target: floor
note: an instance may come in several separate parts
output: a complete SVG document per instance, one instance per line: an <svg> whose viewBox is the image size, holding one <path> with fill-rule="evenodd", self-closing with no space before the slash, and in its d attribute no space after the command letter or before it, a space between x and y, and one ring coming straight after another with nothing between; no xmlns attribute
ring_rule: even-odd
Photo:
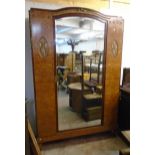
<svg viewBox="0 0 155 155"><path fill-rule="evenodd" d="M72 110L69 105L69 94L67 94L65 90L61 89L59 89L58 94L58 124L59 130L63 130L79 128L93 126L100 125L101 123L101 119L90 121L86 122L80 115L80 114L77 113L72 111Z"/></svg>
<svg viewBox="0 0 155 155"><path fill-rule="evenodd" d="M98 134L94 135L85 136L77 138L71 139L45 144L42 147L42 154L45 155L119 155L119 150L128 148L128 146L117 136L111 133Z"/></svg>

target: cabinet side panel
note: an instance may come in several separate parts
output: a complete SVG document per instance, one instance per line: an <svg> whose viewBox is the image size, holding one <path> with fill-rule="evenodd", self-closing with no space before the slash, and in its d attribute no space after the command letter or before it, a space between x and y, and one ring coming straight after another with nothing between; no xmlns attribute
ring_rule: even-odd
<svg viewBox="0 0 155 155"><path fill-rule="evenodd" d="M107 128L112 129L116 129L117 125L118 104L119 96L120 81L121 65L122 52L123 34L123 20L120 18L111 18L108 22L108 28L107 45L106 64L105 84L105 95L104 114L104 124Z"/></svg>
<svg viewBox="0 0 155 155"><path fill-rule="evenodd" d="M56 132L56 106L55 108L56 102L56 95L54 90L56 89L55 78L55 59L54 48L53 25L53 21L50 16L48 11L31 10L30 13L30 17L31 39L32 48L33 66L34 79L35 93L36 111L37 121L37 125L38 135L41 141L42 138L54 135Z"/></svg>

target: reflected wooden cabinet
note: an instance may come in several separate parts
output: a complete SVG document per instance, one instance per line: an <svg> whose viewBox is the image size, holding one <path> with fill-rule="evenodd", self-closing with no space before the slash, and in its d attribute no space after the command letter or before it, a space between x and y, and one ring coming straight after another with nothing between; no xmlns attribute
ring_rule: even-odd
<svg viewBox="0 0 155 155"><path fill-rule="evenodd" d="M118 111L119 89L120 80L121 62L122 53L123 31L124 20L121 17L105 15L93 10L84 8L64 8L56 10L50 10L38 9L32 8L29 13L30 19L31 40L34 82L35 95L36 115L38 142L42 143L74 137L113 130L117 128L117 115ZM102 98L101 105L102 103L100 124L93 126L80 127L76 128L72 128L65 130L59 130L59 110L58 100L59 92L57 86L57 54L61 49L64 53L68 49L64 47L68 46L61 42L60 37L64 36L64 31L66 36L72 32L70 36L74 36L78 41L80 38L80 34L77 34L79 30L85 34L89 32L89 38L87 34L87 41L84 36L81 37L80 44L74 47L76 51L82 51L91 49L91 51L96 51L94 50L102 51L103 58L102 65L102 70L100 74L102 74L102 94L101 92ZM73 20L75 22L79 21L79 23L73 26ZM64 22L62 21L66 21L66 25L63 27ZM99 28L97 26L99 25L104 25ZM95 38L91 38L94 34ZM62 25L64 30L62 32ZM98 43L101 45L97 47ZM73 34L73 29L75 31ZM62 40L65 41L66 38ZM85 48L87 44L87 49ZM72 23L72 27L70 26ZM59 35L63 32L63 34Z"/></svg>

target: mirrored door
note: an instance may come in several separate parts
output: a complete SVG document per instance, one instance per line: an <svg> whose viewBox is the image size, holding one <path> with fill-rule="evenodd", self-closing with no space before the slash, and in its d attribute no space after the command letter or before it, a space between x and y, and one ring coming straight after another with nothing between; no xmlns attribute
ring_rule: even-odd
<svg viewBox="0 0 155 155"><path fill-rule="evenodd" d="M57 87L57 103L58 125L58 131L67 130L88 127L101 125L102 120L103 116L102 110L104 105L103 100L103 75L104 45L105 23L99 21L91 18L85 17L72 16L68 17L59 18L55 20L55 31L56 53L56 65Z"/></svg>

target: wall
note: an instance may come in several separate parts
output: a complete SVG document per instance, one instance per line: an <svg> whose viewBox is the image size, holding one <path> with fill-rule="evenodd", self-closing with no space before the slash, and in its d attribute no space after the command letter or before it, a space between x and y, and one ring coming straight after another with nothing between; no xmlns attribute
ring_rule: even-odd
<svg viewBox="0 0 155 155"><path fill-rule="evenodd" d="M109 8L109 0L88 0L90 1L86 0L26 0L32 2L36 2L49 3L50 5L53 4L68 6L72 7L74 6L81 7L85 7L97 10L99 10L99 9L104 7L105 8Z"/></svg>

